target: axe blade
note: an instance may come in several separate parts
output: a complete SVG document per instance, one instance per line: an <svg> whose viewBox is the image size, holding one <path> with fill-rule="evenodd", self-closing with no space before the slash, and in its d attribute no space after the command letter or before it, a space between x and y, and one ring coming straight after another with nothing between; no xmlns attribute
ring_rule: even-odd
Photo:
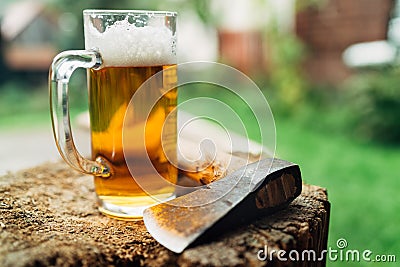
<svg viewBox="0 0 400 267"><path fill-rule="evenodd" d="M192 243L206 240L258 217L272 213L285 207L301 193L302 183L300 170L298 165L279 159L271 158L261 160L244 166L231 174L198 190L167 202L156 205L146 209L143 215L145 225L150 234L161 244L173 252L180 253ZM217 199L209 203L200 205L198 203L203 203L208 199Z"/></svg>

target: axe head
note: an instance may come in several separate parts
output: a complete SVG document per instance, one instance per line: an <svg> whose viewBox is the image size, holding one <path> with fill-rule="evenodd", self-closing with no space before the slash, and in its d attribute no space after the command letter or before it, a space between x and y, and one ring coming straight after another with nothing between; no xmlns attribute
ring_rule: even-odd
<svg viewBox="0 0 400 267"><path fill-rule="evenodd" d="M258 217L267 215L285 207L301 193L302 185L300 169L298 165L282 160L274 158L261 160L245 166L231 174L198 190L167 202L156 205L146 209L143 215L145 225L150 234L162 245L174 252L180 253L192 243L207 240L228 230L250 221Z"/></svg>

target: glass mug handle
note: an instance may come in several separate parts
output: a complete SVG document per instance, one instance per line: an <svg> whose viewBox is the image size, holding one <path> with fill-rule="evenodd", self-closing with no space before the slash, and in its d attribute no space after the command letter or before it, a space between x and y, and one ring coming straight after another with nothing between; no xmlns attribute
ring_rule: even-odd
<svg viewBox="0 0 400 267"><path fill-rule="evenodd" d="M68 86L70 78L77 68L97 68L101 66L102 62L100 54L94 50L73 50L62 52L55 57L50 68L49 75L49 84L50 104L53 132L57 147L63 159L73 168L83 173L103 177L110 177L112 170L108 162L104 159L99 157L94 160L89 160L83 157L77 150L73 140L70 122L68 94Z"/></svg>

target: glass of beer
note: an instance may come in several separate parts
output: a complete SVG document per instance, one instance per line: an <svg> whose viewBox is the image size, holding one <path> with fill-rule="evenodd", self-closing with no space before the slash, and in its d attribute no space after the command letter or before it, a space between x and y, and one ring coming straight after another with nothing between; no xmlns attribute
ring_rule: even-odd
<svg viewBox="0 0 400 267"><path fill-rule="evenodd" d="M177 90L176 49L176 13L164 11L110 10L83 10L84 22L85 50L77 50L65 51L56 56L50 69L49 77L50 103L54 136L59 151L64 160L74 169L94 176L94 183L100 211L109 216L122 219L141 219L144 208L175 197L174 186L177 181L177 167L167 159L176 158L177 129L176 120ZM76 149L71 133L68 97L68 84L73 71L78 68L87 68L87 74L91 136L92 159L86 159ZM131 98L146 81L156 73L159 78L145 85L145 92L133 108L129 106ZM149 113L144 116L140 103L148 104L149 99L154 99L158 99ZM157 174L145 171L149 169L141 167L142 158L144 162L149 159ZM136 175L140 176L141 181L146 181L146 190L137 182ZM140 141L144 139L145 153L139 153ZM134 159L135 166L128 166L129 159Z"/></svg>

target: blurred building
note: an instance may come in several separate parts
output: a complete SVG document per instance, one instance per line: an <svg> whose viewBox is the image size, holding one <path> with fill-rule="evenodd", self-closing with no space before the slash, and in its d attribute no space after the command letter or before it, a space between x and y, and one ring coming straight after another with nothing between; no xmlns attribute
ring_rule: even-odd
<svg viewBox="0 0 400 267"><path fill-rule="evenodd" d="M2 73L12 73L22 73L26 74L33 73L47 73L50 64L57 51L54 38L57 34L58 29L57 22L57 18L53 12L49 12L40 1L18 1L10 4L3 10L1 21L1 54L3 69Z"/></svg>
<svg viewBox="0 0 400 267"><path fill-rule="evenodd" d="M248 74L261 73L267 73L270 66L270 55L269 47L270 43L275 41L268 36L267 28L275 27L277 31L296 35L306 47L307 51L303 68L304 72L312 82L335 84L339 83L353 73L344 63L342 57L343 51L352 44L387 39L388 24L394 5L394 0L329 0L313 1L291 0L266 0L262 1L252 0L220 0L212 2L212 8L211 12L214 16L213 20L216 25L218 36L218 51L220 60Z"/></svg>
<svg viewBox="0 0 400 267"><path fill-rule="evenodd" d="M269 64L268 45L268 36L265 36L266 30L273 22L282 31L290 31L293 29L294 15L294 6L295 0L271 0L265 1L243 0L237 0L233 1L227 0L220 0L218 1L213 1L213 13L215 14L218 31L218 39L220 60L242 71L247 74L258 74L266 72Z"/></svg>
<svg viewBox="0 0 400 267"><path fill-rule="evenodd" d="M312 81L335 84L341 82L352 73L345 65L342 59L342 53L349 45L357 43L379 40L385 40L387 37L388 24L393 6L394 0L327 0L319 6L313 6L299 11L296 15L296 33L308 48L308 52L307 59L304 65L306 73Z"/></svg>

